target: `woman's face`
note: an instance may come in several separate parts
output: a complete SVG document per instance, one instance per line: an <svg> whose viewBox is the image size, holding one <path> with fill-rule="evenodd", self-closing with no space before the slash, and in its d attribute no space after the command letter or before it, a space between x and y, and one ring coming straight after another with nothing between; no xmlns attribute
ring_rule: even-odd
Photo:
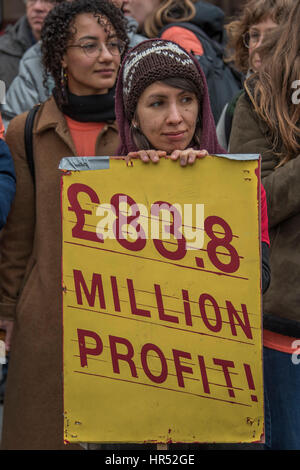
<svg viewBox="0 0 300 470"><path fill-rule="evenodd" d="M169 155L174 149L183 150L188 148L193 138L195 132L199 109L198 99L194 93L177 88L172 87L161 82L157 81L145 89L139 99L136 112L138 122L134 122L149 141L153 149L166 151Z"/></svg>
<svg viewBox="0 0 300 470"><path fill-rule="evenodd" d="M68 80L68 87L70 92L78 96L96 94L105 94L115 84L120 63L120 54L115 46L117 38L115 30L106 18L101 17L101 24L98 23L98 17L88 13L84 13L77 16L74 23L74 29L75 33L67 47L62 63L63 68L66 69ZM101 52L95 48L95 45L101 49ZM113 50L113 55L109 50ZM93 49L93 53L89 52ZM110 48L111 44L114 47Z"/></svg>
<svg viewBox="0 0 300 470"><path fill-rule="evenodd" d="M261 64L261 60L259 54L254 52L255 49L261 45L264 38L267 33L274 28L278 26L269 16L268 18L256 24L252 25L249 29L250 40L249 43L249 54L250 68L255 71L257 71Z"/></svg>
<svg viewBox="0 0 300 470"><path fill-rule="evenodd" d="M161 0L124 0L123 3L122 9L125 15L133 17L138 23L141 30L144 22L148 15L152 13L153 11L157 9L161 2Z"/></svg>

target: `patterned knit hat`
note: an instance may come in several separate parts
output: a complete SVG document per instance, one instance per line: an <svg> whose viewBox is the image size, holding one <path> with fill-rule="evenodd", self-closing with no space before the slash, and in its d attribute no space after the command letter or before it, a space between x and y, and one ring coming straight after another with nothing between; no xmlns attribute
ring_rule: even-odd
<svg viewBox="0 0 300 470"><path fill-rule="evenodd" d="M223 154L227 152L219 145L216 133L215 123L211 109L207 85L205 76L197 60L178 45L172 42L159 39L151 39L140 43L128 52L122 63L119 73L116 88L115 106L120 142L116 155L122 156L135 151L139 150L133 138L131 124L136 108L139 97L146 88L153 83L167 78L178 77L190 79L194 82L199 90L199 120L201 124L201 136L200 149L205 149L211 154Z"/></svg>
<svg viewBox="0 0 300 470"><path fill-rule="evenodd" d="M158 40L150 40L140 44L138 48L131 50L124 61L123 74L123 96L126 114L128 119L132 120L139 98L144 90L154 82L173 77L178 77L188 79L195 83L199 93L199 99L201 99L203 92L203 82L195 65L189 54L178 45L170 41Z"/></svg>

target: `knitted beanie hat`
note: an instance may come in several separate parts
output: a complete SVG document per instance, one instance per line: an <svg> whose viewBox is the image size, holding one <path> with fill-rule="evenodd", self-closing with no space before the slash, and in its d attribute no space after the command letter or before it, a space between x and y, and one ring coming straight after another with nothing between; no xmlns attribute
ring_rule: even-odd
<svg viewBox="0 0 300 470"><path fill-rule="evenodd" d="M188 79L195 83L199 93L199 99L201 99L203 91L203 81L193 61L187 52L178 45L170 41L158 40L149 40L140 44L138 48L131 50L124 61L123 74L123 97L126 115L129 120L132 120L139 98L144 90L154 82L173 77L178 77Z"/></svg>
<svg viewBox="0 0 300 470"><path fill-rule="evenodd" d="M227 152L219 145L216 133L215 123L211 109L207 85L205 76L197 60L177 44L173 42L160 39L151 39L140 43L128 52L122 63L119 73L116 88L115 106L116 116L119 132L120 143L116 155L122 156L134 151L140 150L133 139L131 124L137 105L138 100L143 91L154 82L174 77L189 78L194 82L199 90L199 116L202 127L199 149L205 149L211 154L223 154Z"/></svg>

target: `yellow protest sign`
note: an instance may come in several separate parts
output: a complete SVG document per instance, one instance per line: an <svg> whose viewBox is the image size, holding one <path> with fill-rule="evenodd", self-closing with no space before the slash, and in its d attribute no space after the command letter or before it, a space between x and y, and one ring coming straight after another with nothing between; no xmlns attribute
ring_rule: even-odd
<svg viewBox="0 0 300 470"><path fill-rule="evenodd" d="M157 164L146 165L136 159L131 167L122 160L110 159L107 169L91 171L68 171L62 177L63 261L64 401L65 442L252 442L260 440L263 432L262 324L261 303L259 184L256 174L259 162L257 158L242 161L223 157L207 157L184 169L177 163L164 158Z"/></svg>

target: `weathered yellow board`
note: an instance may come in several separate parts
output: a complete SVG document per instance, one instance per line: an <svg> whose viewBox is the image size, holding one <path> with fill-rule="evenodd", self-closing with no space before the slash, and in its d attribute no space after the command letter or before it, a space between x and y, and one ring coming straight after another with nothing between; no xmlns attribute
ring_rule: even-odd
<svg viewBox="0 0 300 470"><path fill-rule="evenodd" d="M217 157L207 157L186 168L181 168L179 163L164 159L157 164L146 165L139 161L128 167L124 161L110 159L109 169L92 171L73 171L65 173L62 178L63 256L64 407L65 419L65 442L259 442L263 432L262 336L259 207L258 160L240 161ZM172 227L158 236L158 220L161 226ZM171 204L177 209L169 219Z"/></svg>

